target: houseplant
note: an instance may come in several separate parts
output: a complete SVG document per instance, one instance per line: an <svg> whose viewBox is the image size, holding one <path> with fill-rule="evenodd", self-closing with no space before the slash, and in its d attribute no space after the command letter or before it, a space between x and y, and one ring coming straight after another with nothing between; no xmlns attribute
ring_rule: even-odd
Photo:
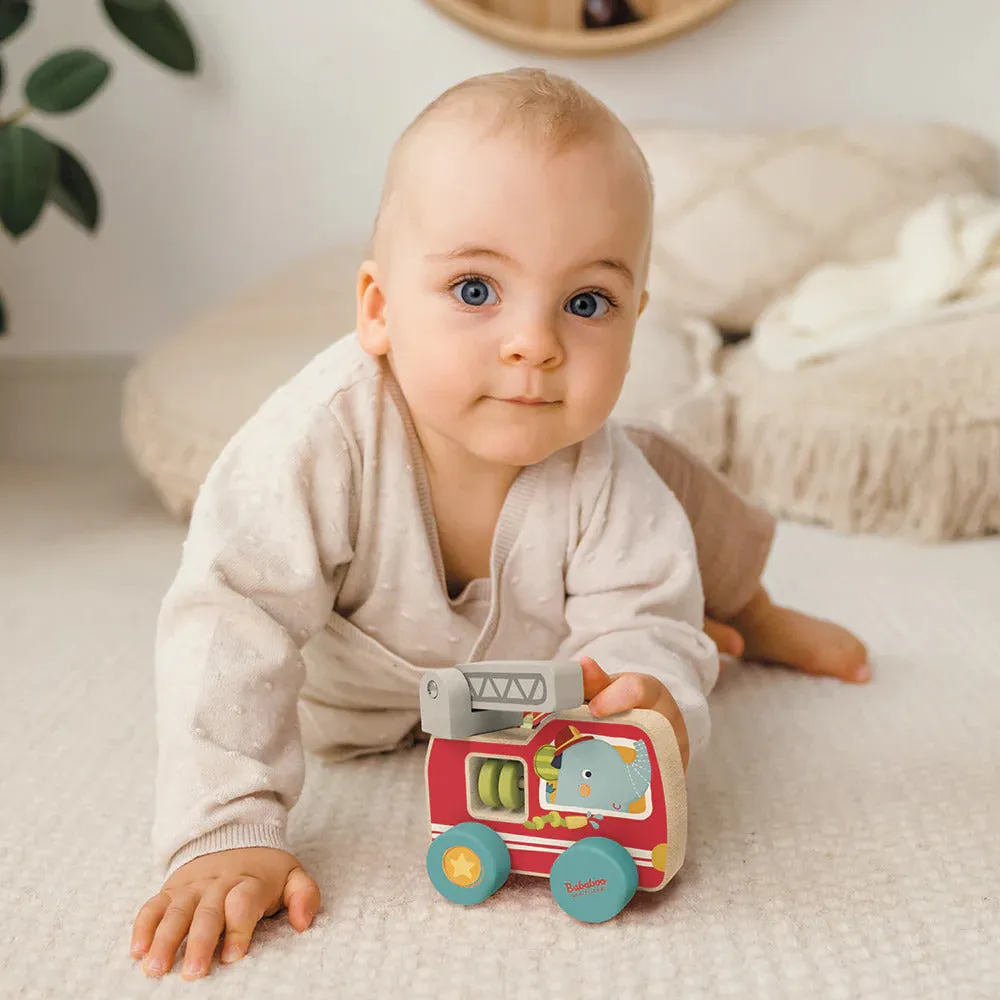
<svg viewBox="0 0 1000 1000"><path fill-rule="evenodd" d="M12 238L20 238L36 226L47 204L52 203L78 225L93 233L100 225L100 195L83 158L24 120L31 114L60 115L76 111L93 99L109 80L113 66L97 52L84 48L69 48L52 53L33 68L23 82L23 101L21 106L0 116L0 223ZM198 70L198 54L184 21L169 0L93 0L99 2L110 26L137 48L163 66L178 73L191 74ZM60 2L56 0L0 0L0 46L29 23L36 2ZM7 329L6 311L0 294L0 335ZM7 90L3 65L0 59L0 94Z"/></svg>

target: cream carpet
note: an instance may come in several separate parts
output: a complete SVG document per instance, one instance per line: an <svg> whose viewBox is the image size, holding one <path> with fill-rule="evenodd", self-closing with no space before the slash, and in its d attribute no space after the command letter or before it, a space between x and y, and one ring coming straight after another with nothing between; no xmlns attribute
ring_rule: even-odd
<svg viewBox="0 0 1000 1000"><path fill-rule="evenodd" d="M314 928L298 937L281 915L265 922L247 959L192 985L173 973L160 983L146 980L126 952L137 905L156 889L148 853L154 757L151 642L158 601L177 563L182 532L123 468L0 466L0 840L0 997L13 998L251 997L572 998L637 997L760 998L997 998L1000 986L1000 539L925 549L788 525L780 530L767 581L777 598L840 620L860 632L876 654L876 680L865 690L760 667L728 667L715 695L713 748L690 774L691 832L689 858L679 877L661 894L639 896L614 923L580 926L555 908L542 881L521 878L478 909L454 908L435 895L422 869L426 839L420 751L336 767L311 766L303 800L293 813L291 839L325 893Z"/></svg>

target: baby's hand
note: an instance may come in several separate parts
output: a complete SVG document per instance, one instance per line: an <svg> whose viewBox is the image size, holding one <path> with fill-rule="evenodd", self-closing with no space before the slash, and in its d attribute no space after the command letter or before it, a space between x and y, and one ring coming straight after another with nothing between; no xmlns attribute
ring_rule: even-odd
<svg viewBox="0 0 1000 1000"><path fill-rule="evenodd" d="M651 709L660 713L670 722L675 732L685 773L688 765L690 751L688 734L684 720L674 698L662 683L654 677L639 673L627 673L611 677L590 657L582 657L580 663L583 668L584 694L593 715L598 718L616 714L635 708Z"/></svg>
<svg viewBox="0 0 1000 1000"><path fill-rule="evenodd" d="M319 888L291 854L274 848L259 847L228 850L201 856L180 867L164 884L160 893L145 902L134 923L130 953L135 958L147 957L142 966L148 976L161 976L170 970L182 939L188 934L182 977L191 980L208 974L218 939L225 933L222 962L231 963L246 955L255 926L265 916L272 916L285 904L290 922L297 931L307 930L320 904Z"/></svg>

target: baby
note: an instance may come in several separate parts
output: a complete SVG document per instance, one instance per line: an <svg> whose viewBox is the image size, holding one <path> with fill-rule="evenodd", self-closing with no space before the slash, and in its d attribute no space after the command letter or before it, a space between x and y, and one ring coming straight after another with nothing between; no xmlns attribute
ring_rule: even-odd
<svg viewBox="0 0 1000 1000"><path fill-rule="evenodd" d="M135 919L131 951L151 976L167 972L185 935L184 977L207 975L219 939L224 963L245 955L257 922L285 907L296 930L307 929L320 905L320 890L290 852L284 829L304 782L303 749L335 760L409 745L419 733L418 679L423 669L482 659L578 659L591 712L600 717L639 707L660 711L675 729L685 764L709 739L708 694L717 680L720 650L858 682L868 679L865 648L845 630L772 605L759 582L774 525L657 429L609 422L626 374L636 319L646 304L653 198L648 166L630 134L608 108L573 83L537 70L520 70L468 80L439 97L404 133L391 156L370 259L358 275L356 332L326 350L273 395L225 447L200 491L177 575L164 601L158 625L156 671L159 758L154 844L167 881Z"/></svg>

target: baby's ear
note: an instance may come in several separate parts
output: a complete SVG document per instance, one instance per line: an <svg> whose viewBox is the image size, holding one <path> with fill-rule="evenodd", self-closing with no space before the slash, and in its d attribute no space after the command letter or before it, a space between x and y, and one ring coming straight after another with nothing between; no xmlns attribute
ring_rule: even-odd
<svg viewBox="0 0 1000 1000"><path fill-rule="evenodd" d="M389 343L385 314L385 298L379 279L378 264L373 260L367 260L360 266L357 282L357 311L356 322L359 341L363 349L372 356L383 356L389 352Z"/></svg>

